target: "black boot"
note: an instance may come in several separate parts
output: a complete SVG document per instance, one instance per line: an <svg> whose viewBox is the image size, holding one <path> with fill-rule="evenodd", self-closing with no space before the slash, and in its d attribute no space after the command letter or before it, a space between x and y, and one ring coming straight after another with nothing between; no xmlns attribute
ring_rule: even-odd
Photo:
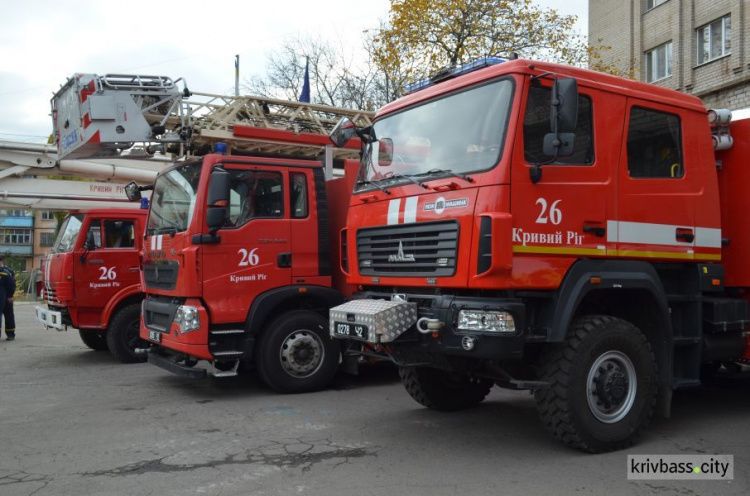
<svg viewBox="0 0 750 496"><path fill-rule="evenodd" d="M15 338L15 331L6 331L7 339L5 340L9 341L13 341Z"/></svg>

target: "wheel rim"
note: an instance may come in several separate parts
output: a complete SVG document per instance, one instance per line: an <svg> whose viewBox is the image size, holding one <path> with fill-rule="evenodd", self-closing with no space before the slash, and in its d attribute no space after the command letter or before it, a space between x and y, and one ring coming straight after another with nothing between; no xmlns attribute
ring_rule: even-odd
<svg viewBox="0 0 750 496"><path fill-rule="evenodd" d="M316 372L320 367L323 361L324 355L324 350L322 341L318 335L308 330L296 330L288 335L283 342L280 351L280 359L283 369L290 375L296 378L301 378L308 377Z"/></svg>
<svg viewBox="0 0 750 496"><path fill-rule="evenodd" d="M632 407L636 396L637 384L636 372L631 360L624 354L618 351L610 351L603 354L591 365L587 380L587 395L588 405L595 418L604 423L610 424L620 421L628 414Z"/></svg>

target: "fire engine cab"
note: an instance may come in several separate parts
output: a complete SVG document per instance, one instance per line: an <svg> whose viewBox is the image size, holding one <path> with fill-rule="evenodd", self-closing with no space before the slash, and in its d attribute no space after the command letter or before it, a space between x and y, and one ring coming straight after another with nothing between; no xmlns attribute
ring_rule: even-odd
<svg viewBox="0 0 750 496"><path fill-rule="evenodd" d="M655 411L668 416L672 390L700 385L702 370L721 368L736 372L750 356L747 334L750 278L747 196L741 189L750 181L750 121L729 122L729 112L707 112L698 98L659 87L576 68L527 60L485 60L447 71L410 89L409 94L379 110L372 126L361 128L343 119L330 136L339 146L355 135L363 140L363 158L349 209L345 239L348 281L359 288L354 300L330 310L330 335L368 344L371 352L397 362L405 388L418 403L439 410L457 410L481 403L493 385L534 391L543 425L556 437L572 447L596 453L630 446Z"/></svg>

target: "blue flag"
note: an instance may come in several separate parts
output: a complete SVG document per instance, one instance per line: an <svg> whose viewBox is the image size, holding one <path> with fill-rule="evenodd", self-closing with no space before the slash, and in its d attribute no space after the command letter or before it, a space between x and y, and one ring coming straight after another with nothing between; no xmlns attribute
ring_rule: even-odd
<svg viewBox="0 0 750 496"><path fill-rule="evenodd" d="M309 58L306 61L306 66L305 70L303 86L299 98L300 102L310 103L310 92L309 69Z"/></svg>

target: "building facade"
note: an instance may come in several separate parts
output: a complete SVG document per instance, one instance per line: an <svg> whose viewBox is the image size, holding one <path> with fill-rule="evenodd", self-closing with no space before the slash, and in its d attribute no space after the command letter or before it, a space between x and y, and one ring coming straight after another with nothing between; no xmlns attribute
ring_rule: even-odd
<svg viewBox="0 0 750 496"><path fill-rule="evenodd" d="M33 264L32 269L39 269L41 265L41 261L43 257L50 252L54 242L57 225L57 220L52 211L35 211L34 228L33 255Z"/></svg>
<svg viewBox="0 0 750 496"><path fill-rule="evenodd" d="M640 80L692 94L701 98L707 108L728 108L734 110L750 107L750 2L746 0L589 0L589 38L590 44L612 46L602 54L602 63L614 67L621 72L633 74Z"/></svg>
<svg viewBox="0 0 750 496"><path fill-rule="evenodd" d="M6 257L6 264L11 265L18 272L28 272L40 268L42 257L50 251L53 244L57 225L57 221L52 211L33 211L32 210L0 210L0 253Z"/></svg>

